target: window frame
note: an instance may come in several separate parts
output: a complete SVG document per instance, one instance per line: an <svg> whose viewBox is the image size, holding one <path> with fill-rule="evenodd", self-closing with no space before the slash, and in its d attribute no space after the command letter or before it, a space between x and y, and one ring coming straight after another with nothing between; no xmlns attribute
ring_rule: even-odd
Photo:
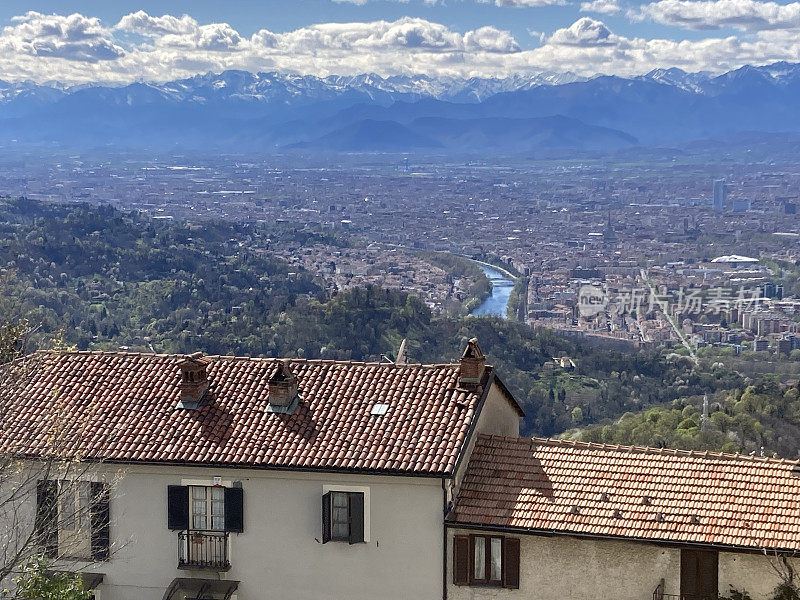
<svg viewBox="0 0 800 600"><path fill-rule="evenodd" d="M91 518L92 504L91 481L83 480L59 479L57 483L58 505L56 513L58 534L58 553L61 558L92 561L92 538L93 532Z"/></svg>
<svg viewBox="0 0 800 600"><path fill-rule="evenodd" d="M223 533L227 531L225 519L226 519L225 487L220 485L200 485L189 485L189 514L189 531L202 532L212 532ZM206 528L201 528L195 527L195 516L194 505L196 501L201 501L205 503L205 512L204 516L206 523ZM195 489L204 489L205 493L205 499L195 498L194 493ZM222 519L222 524L221 528L215 528L213 524L214 517ZM214 515L214 507L221 504L223 513ZM219 490L223 497L214 499L214 490Z"/></svg>
<svg viewBox="0 0 800 600"><path fill-rule="evenodd" d="M330 498L331 502L330 512L331 516L330 525L330 540L337 542L349 542L352 528L352 520L351 507L350 492L342 491L333 491L332 489ZM337 509L342 509L346 512L347 516L345 523L338 521L335 517ZM346 523L347 529L345 535L338 535L335 533L337 525L342 525ZM336 507L336 498L344 497L345 501L344 506Z"/></svg>
<svg viewBox="0 0 800 600"><path fill-rule="evenodd" d="M241 482L225 482L215 476L213 484L208 480L182 480L180 484L167 484L167 528L172 531L188 531L226 533L243 533L245 516L244 495L244 490ZM207 488L212 487L221 492L206 492L205 502L213 501L211 506L205 504L206 529L194 528L192 497L192 487L201 488ZM214 504L223 506L222 514L216 514L217 519L222 519L222 528L213 529L213 516ZM223 496L213 500L214 493Z"/></svg>
<svg viewBox="0 0 800 600"><path fill-rule="evenodd" d="M505 559L505 549L504 536L500 536L488 534L471 534L469 537L469 585L489 587L503 587L503 566ZM492 567L492 539L499 540L500 552L499 579L491 579ZM484 563L483 565L484 577L480 578L476 578L476 544L478 539L483 540L484 548Z"/></svg>
<svg viewBox="0 0 800 600"><path fill-rule="evenodd" d="M36 514L34 526L35 533L42 545L43 554L48 557L80 561L104 561L110 556L110 499L108 485L101 481L78 479L48 479L37 481L36 504Z"/></svg>
<svg viewBox="0 0 800 600"><path fill-rule="evenodd" d="M336 484L322 484L322 493L323 499L326 494L331 494L331 505L332 503L332 494L339 492L344 493L358 493L362 494L363 504L363 515L362 519L363 533L363 543L370 543L370 514L371 510L370 499L370 487L366 486L359 486ZM349 543L348 539L333 539L332 537L327 541L341 543ZM331 508L331 518L330 531L327 533L332 533L332 505ZM321 540L324 540L327 532L323 531Z"/></svg>

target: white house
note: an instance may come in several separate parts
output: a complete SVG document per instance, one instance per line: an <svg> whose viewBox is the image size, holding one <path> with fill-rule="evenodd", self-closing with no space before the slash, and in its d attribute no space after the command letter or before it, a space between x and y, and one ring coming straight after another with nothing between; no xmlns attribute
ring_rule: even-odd
<svg viewBox="0 0 800 600"><path fill-rule="evenodd" d="M85 579L100 600L181 600L185 598L368 599L440 598L446 591L443 575L448 559L443 518L478 432L517 436L521 410L472 341L458 364L424 365L163 355L116 352L70 352L41 354L36 370L1 417L0 451L36 460L53 450L91 466L65 502L58 479L39 481L27 526L38 528L42 547L62 568L90 573Z"/></svg>

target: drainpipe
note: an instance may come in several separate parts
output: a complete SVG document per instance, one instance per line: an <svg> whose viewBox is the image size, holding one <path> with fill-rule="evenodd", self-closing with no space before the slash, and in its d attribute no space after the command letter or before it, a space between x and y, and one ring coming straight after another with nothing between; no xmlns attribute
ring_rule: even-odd
<svg viewBox="0 0 800 600"><path fill-rule="evenodd" d="M442 599L447 600L448 595L447 584L447 568L448 564L447 541L447 530L445 520L448 514L448 504L446 480L444 477L442 480L443 502L442 540Z"/></svg>

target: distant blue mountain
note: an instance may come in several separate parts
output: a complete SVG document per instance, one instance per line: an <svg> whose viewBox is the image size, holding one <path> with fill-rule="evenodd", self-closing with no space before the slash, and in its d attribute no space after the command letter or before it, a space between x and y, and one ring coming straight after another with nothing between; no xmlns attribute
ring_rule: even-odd
<svg viewBox="0 0 800 600"><path fill-rule="evenodd" d="M638 143L635 138L623 132L607 128L588 125L580 121L561 116L524 119L502 118L452 119L436 117L423 117L404 125L395 121L359 120L313 140L296 144L291 147L304 149L350 151L405 151L422 149L461 152L465 149L498 153L526 153L543 149L566 149L599 150L629 147Z"/></svg>
<svg viewBox="0 0 800 600"><path fill-rule="evenodd" d="M55 143L67 147L105 146L170 148L175 147L235 148L264 151L294 149L359 152L430 150L446 152L493 151L524 152L542 148L613 149L639 144L661 145L754 132L800 131L800 65L782 62L762 67L747 66L715 77L704 73L689 74L677 69L659 69L635 78L604 76L588 78L550 73L501 79L469 79L366 75L322 78L286 74L228 71L164 83L137 83L124 86L85 85L76 87L0 81L0 142Z"/></svg>

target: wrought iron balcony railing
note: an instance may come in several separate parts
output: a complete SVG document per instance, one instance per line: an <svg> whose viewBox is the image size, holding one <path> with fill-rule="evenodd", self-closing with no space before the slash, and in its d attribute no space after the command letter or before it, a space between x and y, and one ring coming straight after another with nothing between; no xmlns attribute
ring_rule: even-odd
<svg viewBox="0 0 800 600"><path fill-rule="evenodd" d="M178 533L178 569L201 569L225 571L231 568L228 556L228 533L217 531L193 531L182 531Z"/></svg>

